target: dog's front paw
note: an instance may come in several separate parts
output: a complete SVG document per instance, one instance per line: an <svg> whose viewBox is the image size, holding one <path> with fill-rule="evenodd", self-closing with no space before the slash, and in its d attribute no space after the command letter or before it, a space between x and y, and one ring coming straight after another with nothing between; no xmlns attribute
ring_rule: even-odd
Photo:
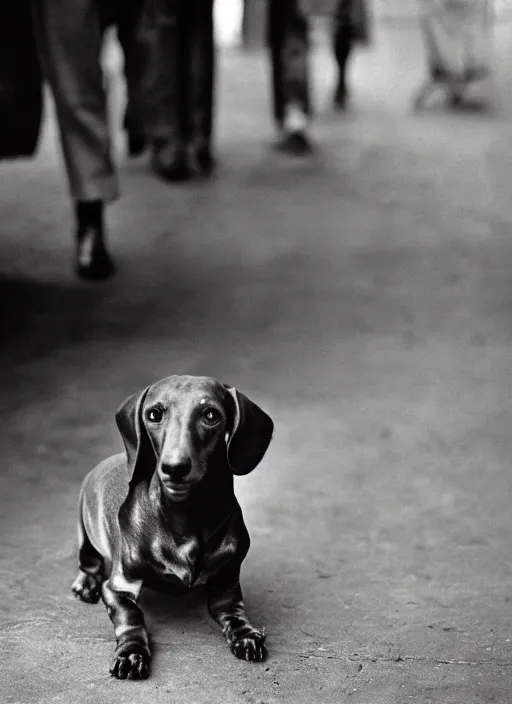
<svg viewBox="0 0 512 704"><path fill-rule="evenodd" d="M259 631L253 630L246 636L238 638L230 643L230 647L232 652L237 658L252 662L263 662L267 653L265 645L265 635Z"/></svg>
<svg viewBox="0 0 512 704"><path fill-rule="evenodd" d="M80 570L72 585L72 590L76 597L87 603L96 603L99 601L101 592L101 580Z"/></svg>
<svg viewBox="0 0 512 704"><path fill-rule="evenodd" d="M149 678L149 670L150 656L148 652L131 652L127 651L125 652L116 653L113 664L110 670L110 674L118 679L140 680Z"/></svg>

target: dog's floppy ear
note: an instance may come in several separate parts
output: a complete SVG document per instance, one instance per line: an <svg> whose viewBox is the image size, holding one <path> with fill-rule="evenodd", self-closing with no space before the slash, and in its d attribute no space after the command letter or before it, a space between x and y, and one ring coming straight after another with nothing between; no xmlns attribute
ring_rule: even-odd
<svg viewBox="0 0 512 704"><path fill-rule="evenodd" d="M229 464L234 474L239 475L245 475L252 471L261 461L271 441L274 425L272 420L262 409L233 387L224 386L233 399L235 408L233 425L233 429L229 435L227 446L227 456Z"/></svg>
<svg viewBox="0 0 512 704"><path fill-rule="evenodd" d="M148 474L152 475L152 471L148 465L153 463L151 457L154 461L154 453L142 419L142 407L150 387L127 398L116 413L115 419L126 449L127 463L131 485Z"/></svg>

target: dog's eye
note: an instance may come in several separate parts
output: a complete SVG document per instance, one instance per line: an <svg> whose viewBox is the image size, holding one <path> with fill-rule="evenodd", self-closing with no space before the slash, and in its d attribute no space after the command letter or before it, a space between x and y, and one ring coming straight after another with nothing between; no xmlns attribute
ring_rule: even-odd
<svg viewBox="0 0 512 704"><path fill-rule="evenodd" d="M221 422L222 416L220 412L216 408L212 407L205 407L202 411L202 418L206 424L211 425L211 426L216 425Z"/></svg>
<svg viewBox="0 0 512 704"><path fill-rule="evenodd" d="M150 407L146 412L146 419L153 423L160 423L163 418L164 412L162 408L158 406Z"/></svg>

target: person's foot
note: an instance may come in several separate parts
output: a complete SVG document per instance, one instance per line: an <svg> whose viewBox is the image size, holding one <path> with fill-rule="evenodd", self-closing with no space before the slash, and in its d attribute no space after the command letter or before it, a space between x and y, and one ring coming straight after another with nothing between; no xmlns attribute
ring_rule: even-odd
<svg viewBox="0 0 512 704"><path fill-rule="evenodd" d="M178 182L185 181L191 178L192 172L186 149L182 145L176 146L167 142L163 143L155 143L153 147L153 151L151 163L153 170L159 178L165 181L172 182Z"/></svg>
<svg viewBox="0 0 512 704"><path fill-rule="evenodd" d="M137 157L143 154L146 148L147 144L145 137L141 134L133 131L127 131L127 141L128 155L131 157Z"/></svg>
<svg viewBox="0 0 512 704"><path fill-rule="evenodd" d="M308 134L308 117L302 106L296 103L290 103L286 106L285 115L276 146L278 150L294 155L300 156L309 153L312 149Z"/></svg>
<svg viewBox="0 0 512 704"><path fill-rule="evenodd" d="M464 102L464 98L462 92L454 89L448 93L447 100L449 107L457 109L462 107Z"/></svg>
<svg viewBox="0 0 512 704"><path fill-rule="evenodd" d="M112 260L106 248L102 233L97 229L91 226L79 233L77 237L76 272L79 277L86 280L94 281L104 280L111 277L115 272L115 268Z"/></svg>
<svg viewBox="0 0 512 704"><path fill-rule="evenodd" d="M134 119L132 115L133 112L128 104L126 111L123 124L127 139L127 149L129 157L136 157L141 155L145 150L147 145L147 141L141 125L138 120Z"/></svg>
<svg viewBox="0 0 512 704"><path fill-rule="evenodd" d="M339 82L334 94L334 98L333 101L335 109L341 111L345 110L347 105L348 95L346 87L343 82Z"/></svg>
<svg viewBox="0 0 512 704"><path fill-rule="evenodd" d="M305 130L299 130L295 131L283 131L276 144L276 148L280 151L293 155L300 156L310 153L312 150L312 146L309 138Z"/></svg>
<svg viewBox="0 0 512 704"><path fill-rule="evenodd" d="M194 166L194 170L200 175L209 176L216 166L216 161L212 154L211 148L209 144L203 144L195 148L192 148L191 153L191 159Z"/></svg>
<svg viewBox="0 0 512 704"><path fill-rule="evenodd" d="M79 202L76 209L77 221L76 251L75 271L80 278L92 281L104 280L112 276L115 272L114 264L106 247L104 239L103 212L103 205L101 201Z"/></svg>

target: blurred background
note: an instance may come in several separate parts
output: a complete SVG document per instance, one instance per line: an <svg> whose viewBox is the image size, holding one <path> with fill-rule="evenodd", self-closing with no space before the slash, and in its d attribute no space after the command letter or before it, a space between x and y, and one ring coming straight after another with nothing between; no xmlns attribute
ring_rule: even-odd
<svg viewBox="0 0 512 704"><path fill-rule="evenodd" d="M253 2L244 35L239 2L216 0L215 15L219 51L216 132L217 169L211 179L170 185L154 179L143 156L128 160L121 123L125 91L119 47L110 35L104 54L115 152L123 194L108 210L109 237L119 267L116 278L92 285L76 279L71 269L70 209L52 100L48 94L40 148L34 160L0 162L0 449L2 460L0 502L0 617L2 702L17 703L122 702L301 703L422 704L508 704L512 692L511 411L512 383L512 2L496 2L491 78L478 88L487 103L485 109L412 111L412 100L429 73L416 4L410 0L374 0L371 42L355 51L350 66L351 102L342 115L331 108L335 75L329 21L323 15L311 18L312 154L296 160L272 149L269 60L263 37L265 2ZM125 397L157 379L175 373L210 375L237 386L275 419L276 436L260 468L235 484L253 542L241 576L248 610L256 624L266 625L270 657L263 667L233 660L201 601L143 597L155 653L152 677L145 683L116 682L107 673L115 639L104 609L75 602L69 589L76 570L75 518L79 484L95 463L122 448L113 415Z"/></svg>

